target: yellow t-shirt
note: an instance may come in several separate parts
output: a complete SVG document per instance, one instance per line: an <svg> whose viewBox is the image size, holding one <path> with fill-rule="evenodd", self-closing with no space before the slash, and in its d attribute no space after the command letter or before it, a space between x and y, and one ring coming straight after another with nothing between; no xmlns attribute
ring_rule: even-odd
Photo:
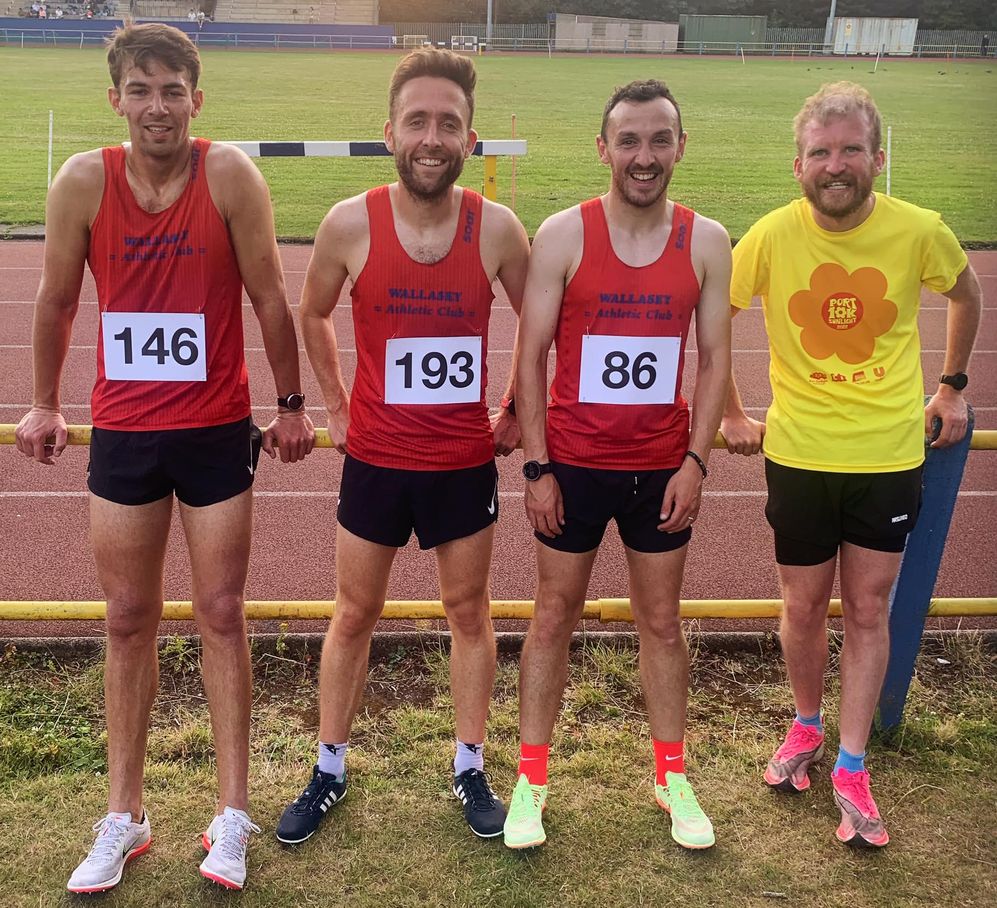
<svg viewBox="0 0 997 908"><path fill-rule="evenodd" d="M803 197L761 218L734 248L731 302L741 308L749 308L753 296L761 296L770 347L770 379L774 399L766 418L765 456L784 466L833 472L886 472L913 469L924 460L923 384L917 317L922 285L942 294L950 289L967 264L967 256L938 213L877 193L874 209L864 223L849 231L829 232L816 225L809 202Z"/></svg>

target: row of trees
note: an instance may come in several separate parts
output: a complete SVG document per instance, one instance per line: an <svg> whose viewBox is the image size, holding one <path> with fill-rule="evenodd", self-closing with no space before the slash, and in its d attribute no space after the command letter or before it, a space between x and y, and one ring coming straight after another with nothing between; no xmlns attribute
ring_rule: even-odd
<svg viewBox="0 0 997 908"><path fill-rule="evenodd" d="M607 16L675 22L681 14L728 15L766 15L771 26L821 26L826 22L831 0L610 0L493 0L494 21L500 23L543 22L552 9L564 13ZM997 5L991 0L838 0L836 15L917 18L921 27L945 29L997 29ZM485 22L487 0L380 0L381 22Z"/></svg>

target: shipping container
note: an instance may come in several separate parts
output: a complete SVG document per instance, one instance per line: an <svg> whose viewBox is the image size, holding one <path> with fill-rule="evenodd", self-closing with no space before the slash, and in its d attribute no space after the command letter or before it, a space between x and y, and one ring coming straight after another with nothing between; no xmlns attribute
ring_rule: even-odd
<svg viewBox="0 0 997 908"><path fill-rule="evenodd" d="M861 18L840 17L834 19L833 42L833 53L837 54L894 55L913 55L918 19L882 18L865 17Z"/></svg>

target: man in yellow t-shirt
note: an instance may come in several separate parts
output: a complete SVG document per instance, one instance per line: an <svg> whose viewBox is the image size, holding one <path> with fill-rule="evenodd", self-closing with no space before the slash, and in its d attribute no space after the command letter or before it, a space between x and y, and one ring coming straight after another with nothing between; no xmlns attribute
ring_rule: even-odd
<svg viewBox="0 0 997 908"><path fill-rule="evenodd" d="M764 446L768 499L765 513L772 527L784 604L780 637L798 712L788 734L768 764L764 781L780 791L802 791L809 787L808 767L823 755L822 688L827 661L826 614L839 555L845 634L841 658L840 750L831 778L841 818L836 837L849 844L883 846L890 840L871 794L864 762L866 744L889 656L888 597L919 508L925 432L934 434L933 448L956 444L967 431L966 371L980 316L982 291L959 243L938 214L871 191L884 163L880 115L870 95L858 85L843 82L826 85L806 102L794 122L797 151L793 170L805 196L761 218L735 247L731 299L735 314L760 295L770 344L770 379L774 398L764 425L746 417L734 382L721 427L731 453L754 454ZM949 299L945 364L936 393L924 408L917 316L922 286Z"/></svg>

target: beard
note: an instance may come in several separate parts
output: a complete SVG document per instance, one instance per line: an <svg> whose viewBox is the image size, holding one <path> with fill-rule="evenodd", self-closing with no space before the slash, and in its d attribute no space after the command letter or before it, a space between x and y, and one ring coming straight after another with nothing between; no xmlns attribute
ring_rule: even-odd
<svg viewBox="0 0 997 908"><path fill-rule="evenodd" d="M666 191L670 182L671 173L665 173L663 169L659 167L653 168L639 168L640 172L654 171L658 177L665 176L657 184L656 192L640 193L633 184L630 177L630 170L622 171L613 170L613 182L620 195L627 203L639 208L646 208L655 205ZM653 184L656 180L648 181Z"/></svg>
<svg viewBox="0 0 997 908"><path fill-rule="evenodd" d="M415 199L424 202L433 202L442 198L461 175L464 163L463 157L448 157L441 153L433 156L442 158L446 162L437 175L416 176L413 157L395 156L396 167L400 182Z"/></svg>
<svg viewBox="0 0 997 908"><path fill-rule="evenodd" d="M835 193L825 192L824 186L806 182L802 184L805 197L816 210L827 218L844 219L858 212L866 203L872 192L873 179L863 176L853 176L834 181L847 183L852 191L837 198Z"/></svg>

